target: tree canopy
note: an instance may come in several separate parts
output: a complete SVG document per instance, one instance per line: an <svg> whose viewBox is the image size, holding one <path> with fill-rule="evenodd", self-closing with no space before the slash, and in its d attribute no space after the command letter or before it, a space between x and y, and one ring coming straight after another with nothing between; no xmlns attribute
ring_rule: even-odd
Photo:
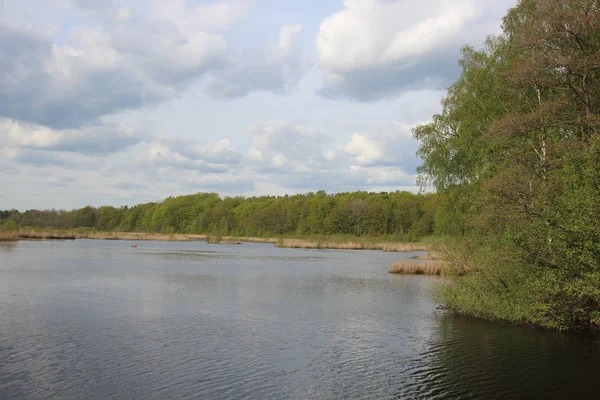
<svg viewBox="0 0 600 400"><path fill-rule="evenodd" d="M455 282L444 289L443 299L452 307L462 312L494 319L532 323L560 329L567 329L589 325L591 312L600 308L600 138L598 134L600 103L600 2L592 0L521 0L504 18L502 35L488 39L482 49L463 48L462 75L450 88L444 101L442 113L434 116L431 123L417 127L413 135L421 141L419 153L425 161L419 170L421 185L433 185L439 193L446 193L436 216L436 229L439 234L461 236L452 260Z"/></svg>
<svg viewBox="0 0 600 400"><path fill-rule="evenodd" d="M304 195L248 197L221 197L214 193L202 193L168 198L161 202L141 204L130 208L126 207L117 208L108 206L96 208L90 206L71 211L55 210L0 211L0 223L11 221L21 227L33 227L66 229L82 227L108 231L179 233L189 233L244 236L300 235L320 235L387 236L391 239L407 241L415 240L433 233L433 227L439 196L432 194L415 194L407 192L379 193L358 192L330 194L321 191Z"/></svg>

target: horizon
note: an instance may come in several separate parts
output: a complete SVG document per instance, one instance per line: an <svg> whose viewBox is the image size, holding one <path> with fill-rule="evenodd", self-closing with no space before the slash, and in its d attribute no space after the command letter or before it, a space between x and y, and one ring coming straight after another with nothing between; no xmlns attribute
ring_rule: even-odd
<svg viewBox="0 0 600 400"><path fill-rule="evenodd" d="M304 196L317 195L323 191L325 196L330 197L341 196L349 194L363 193L369 195L405 193L418 196L433 195L436 192L424 192L422 191L414 192L406 190L400 190L376 192L363 190L340 192L327 192L323 190L311 191L302 193L298 193L278 195L260 194L262 195L225 195L215 192L200 192L183 194L175 196L171 195L155 200L150 200L133 204L115 204L101 205L87 204L80 207L72 208L39 208L21 209L17 208L5 209L0 208L0 212L8 212L16 210L20 213L31 211L37 211L48 212L46 211L69 212L79 210L83 208L90 207L96 209L103 207L111 207L117 209L127 208L128 209L145 204L160 204L169 199L174 198L188 196L193 196L203 194L215 194L222 200L229 198L237 198L246 199L266 197L271 198L283 198L297 196Z"/></svg>
<svg viewBox="0 0 600 400"><path fill-rule="evenodd" d="M426 2L367 0L283 2L272 0L225 1L115 1L54 0L40 4L33 0L6 0L0 7L0 53L6 62L0 67L0 182L4 188L0 197L0 209L77 209L85 206L132 205L199 192L216 192L222 197L284 196L324 190L329 193L416 191L417 143L412 137L411 128L427 121L440 110L445 91L459 75L460 48L465 45L480 46L489 34L499 34L502 17L517 1L433 0Z"/></svg>

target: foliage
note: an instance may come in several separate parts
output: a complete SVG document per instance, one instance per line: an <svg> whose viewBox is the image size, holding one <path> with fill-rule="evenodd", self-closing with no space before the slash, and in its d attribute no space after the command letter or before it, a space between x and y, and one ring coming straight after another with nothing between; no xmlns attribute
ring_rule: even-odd
<svg viewBox="0 0 600 400"><path fill-rule="evenodd" d="M17 230L18 227L15 221L11 219L8 219L4 224L4 229L7 231L13 231Z"/></svg>
<svg viewBox="0 0 600 400"><path fill-rule="evenodd" d="M419 170L422 184L432 184L443 195L436 216L437 233L463 237L451 256L455 283L443 288L441 296L447 304L458 311L491 319L535 324L563 330L589 326L590 314L600 306L600 139L598 132L600 105L600 4L593 0L523 0L505 16L502 35L489 39L482 50L464 49L461 65L464 72L445 97L443 113L433 117L433 123L415 128L414 135L422 141L419 153L425 161Z"/></svg>
<svg viewBox="0 0 600 400"><path fill-rule="evenodd" d="M22 213L15 210L0 212L0 221L12 221L22 227L69 229L81 227L106 231L210 234L217 238L224 236L284 236L345 235L352 237L384 237L388 240L413 241L432 234L439 196L432 194L414 194L407 192L381 193L356 192L350 193L330 194L321 191L304 195L221 198L215 193L200 193L186 196L170 197L161 202L142 204L132 207L86 207L74 211L52 210L29 210Z"/></svg>

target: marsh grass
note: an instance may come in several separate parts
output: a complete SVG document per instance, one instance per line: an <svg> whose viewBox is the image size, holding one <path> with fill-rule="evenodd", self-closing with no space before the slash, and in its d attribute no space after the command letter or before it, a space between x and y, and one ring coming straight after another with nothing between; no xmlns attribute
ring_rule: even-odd
<svg viewBox="0 0 600 400"><path fill-rule="evenodd" d="M76 236L72 232L56 230L20 230L16 231L0 231L0 240L6 241L10 241L26 239L37 240L69 240L76 239Z"/></svg>
<svg viewBox="0 0 600 400"><path fill-rule="evenodd" d="M429 252L425 255L419 255L413 256L410 258L411 260L428 261L440 261L443 259L441 254L440 254L436 252Z"/></svg>
<svg viewBox="0 0 600 400"><path fill-rule="evenodd" d="M212 244L242 244L242 243L238 238L232 237L223 237L219 235L214 236L208 235L207 235L206 239L207 243Z"/></svg>
<svg viewBox="0 0 600 400"><path fill-rule="evenodd" d="M313 239L280 238L275 241L276 247L289 248L322 249L355 250L378 250L388 252L401 252L424 251L428 250L427 244L417 243L379 242L371 239L358 239L348 240L325 237L320 237Z"/></svg>
<svg viewBox="0 0 600 400"><path fill-rule="evenodd" d="M18 232L10 231L0 231L0 241L12 241L19 240Z"/></svg>
<svg viewBox="0 0 600 400"><path fill-rule="evenodd" d="M276 247L287 248L314 249L363 250L378 250L388 252L400 252L427 251L430 246L426 243L406 243L390 241L382 241L375 238L360 238L345 236L319 236L294 238L276 237L241 237L199 234L127 232L107 232L90 229L82 229L62 230L23 228L16 231L0 230L0 240L6 241L10 240L31 239L43 240L56 239L81 239L147 241L205 241L209 243L232 244L240 244L244 242L255 243L273 243Z"/></svg>
<svg viewBox="0 0 600 400"><path fill-rule="evenodd" d="M392 265L388 273L394 274L427 275L432 275L439 276L443 274L444 264L440 262L415 261L405 260L399 260Z"/></svg>

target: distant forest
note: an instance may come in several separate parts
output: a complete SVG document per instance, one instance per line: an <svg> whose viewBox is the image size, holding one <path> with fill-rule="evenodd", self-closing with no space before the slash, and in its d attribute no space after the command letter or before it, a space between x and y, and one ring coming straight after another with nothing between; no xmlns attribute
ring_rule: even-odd
<svg viewBox="0 0 600 400"><path fill-rule="evenodd" d="M386 237L391 240L408 241L416 240L433 233L435 217L440 196L435 194L415 194L408 192L378 193L357 192L334 194L320 191L303 195L250 197L221 197L214 193L202 193L168 198L161 202L154 202L128 207L86 207L70 211L60 210L30 210L23 212L15 210L0 211L0 222L6 230L31 227L62 229L85 228L106 231L139 232L186 233L243 236L304 235L350 235L362 237Z"/></svg>

